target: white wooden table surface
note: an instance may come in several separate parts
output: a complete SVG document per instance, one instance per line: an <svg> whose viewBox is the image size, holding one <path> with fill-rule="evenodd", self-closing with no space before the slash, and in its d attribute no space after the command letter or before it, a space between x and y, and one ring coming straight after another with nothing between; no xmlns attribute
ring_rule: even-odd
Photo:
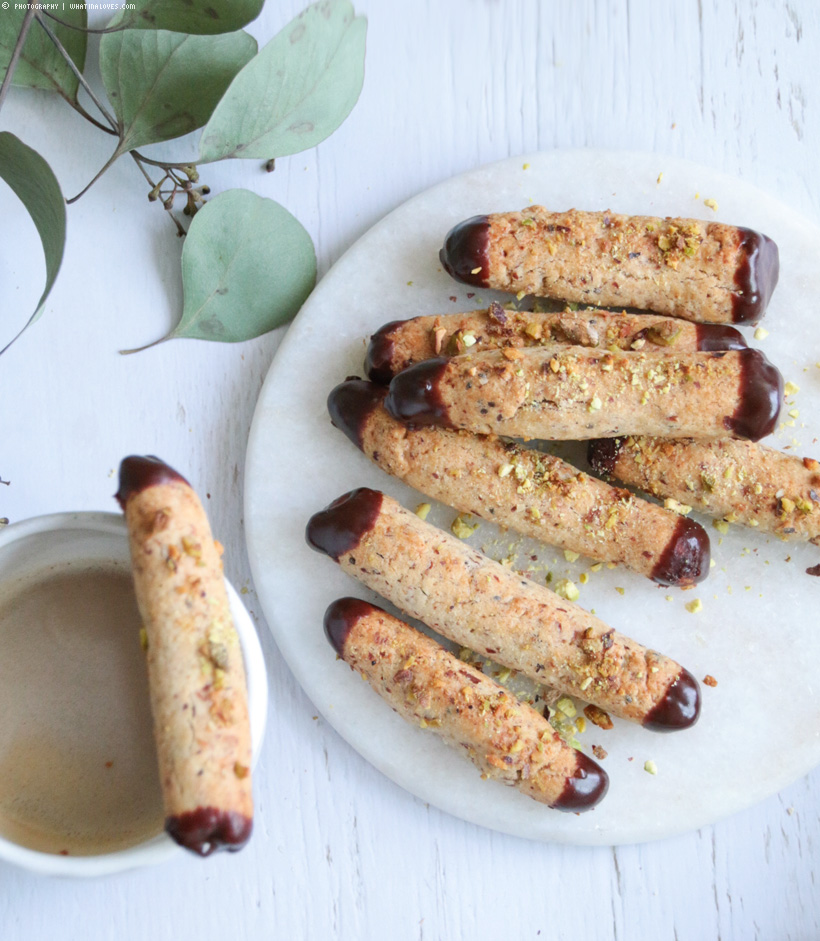
<svg viewBox="0 0 820 941"><path fill-rule="evenodd" d="M77 204L70 207L67 257L44 316L0 361L0 480L0 514L13 520L65 509L113 509L114 469L126 453L159 453L206 492L214 529L227 547L227 571L258 620L272 685L268 735L256 779L257 825L252 843L242 854L201 860L182 856L164 867L86 883L42 879L0 864L0 939L16 939L358 938L425 939L543 938L812 939L820 938L820 769L758 806L695 833L650 845L592 849L547 845L510 838L462 822L420 803L371 768L316 715L270 640L250 579L243 538L242 482L245 444L257 394L284 331L235 347L178 340L126 358L116 352L160 337L175 321L180 308L179 245L161 211L148 203L135 166L123 159ZM643 150L681 156L745 178L820 223L820 90L816 62L820 44L820 9L815 0L403 0L357 0L369 20L366 81L358 107L337 133L313 151L278 161L275 173L266 176L254 160L206 171L213 190L243 185L286 204L314 236L321 274L370 226L408 197L458 172L517 153L572 147ZM108 155L109 141L47 94L13 89L0 116L0 128L15 131L50 160L67 194L77 192ZM43 272L38 241L22 210L3 187L0 198L0 337L8 338L41 291ZM301 9L303 0L271 1L250 31L265 41Z"/></svg>

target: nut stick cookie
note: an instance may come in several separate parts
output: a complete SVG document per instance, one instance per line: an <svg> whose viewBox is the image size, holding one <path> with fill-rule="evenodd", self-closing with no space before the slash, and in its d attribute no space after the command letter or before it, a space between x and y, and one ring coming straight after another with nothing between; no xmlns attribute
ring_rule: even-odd
<svg viewBox="0 0 820 941"><path fill-rule="evenodd" d="M456 225L447 235L440 256L443 266L454 277L469 284L516 293L530 294L603 307L632 307L700 322L745 323L761 318L779 278L778 246L766 236L746 228L691 219L620 215L609 212L552 212L538 205L522 211L476 216Z"/></svg>
<svg viewBox="0 0 820 941"><path fill-rule="evenodd" d="M670 437L743 437L756 440L773 431L782 404L783 380L777 369L758 350L748 349L715 352L655 353L589 350L578 346L550 349L504 349L463 356L427 360L405 369L391 381L385 406L395 418L416 425L434 424L486 434L493 433L526 439L572 440L640 434Z"/></svg>
<svg viewBox="0 0 820 941"><path fill-rule="evenodd" d="M443 355L449 356L504 347L528 347L556 343L603 349L701 351L745 348L747 344L738 330L732 327L713 324L695 324L679 319L648 314L633 314L597 310L542 313L506 310L495 301L488 309L462 313L418 317L386 324L373 335L369 343L365 363L365 372L372 381L387 383L400 371L417 362Z"/></svg>
<svg viewBox="0 0 820 941"><path fill-rule="evenodd" d="M462 750L486 778L498 780L557 810L575 812L589 810L605 796L609 779L601 767L565 742L540 713L511 694L484 673L463 662L430 638L374 605L355 598L342 598L329 605L324 620L325 633L335 650L402 718L441 737L447 744Z"/></svg>
<svg viewBox="0 0 820 941"><path fill-rule="evenodd" d="M684 504L712 516L774 534L783 539L805 541L820 545L820 463L813 458L803 458L750 442L725 439L715 441L669 440L641 437L592 441L589 446L589 461L596 471L642 489L656 496Z"/></svg>
<svg viewBox="0 0 820 941"><path fill-rule="evenodd" d="M383 407L386 388L363 380L349 380L334 388L327 401L333 424L382 469L437 501L543 541L603 561L620 563L664 585L689 586L705 578L709 570L710 547L708 537L700 524L587 475L559 458L496 438L434 427L409 428L392 417Z"/></svg>
<svg viewBox="0 0 820 941"><path fill-rule="evenodd" d="M229 609L220 556L199 498L185 479L158 458L130 456L121 461L117 498L125 512L137 601L147 637L147 668L166 819L165 828L176 842L203 856L219 849L238 850L248 841L252 828L251 745L243 655Z"/></svg>
<svg viewBox="0 0 820 941"><path fill-rule="evenodd" d="M691 673L672 660L614 631L599 619L547 589L485 557L455 537L428 524L379 491L362 488L345 494L310 519L306 531L307 544L338 562L344 571L444 636L525 675L655 731L671 731L692 726L699 714L699 689Z"/></svg>

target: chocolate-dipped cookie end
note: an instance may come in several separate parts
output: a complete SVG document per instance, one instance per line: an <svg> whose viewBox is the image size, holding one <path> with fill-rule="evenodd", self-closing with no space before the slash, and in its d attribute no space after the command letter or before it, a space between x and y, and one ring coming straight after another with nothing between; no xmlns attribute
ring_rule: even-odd
<svg viewBox="0 0 820 941"><path fill-rule="evenodd" d="M677 524L673 535L649 576L661 585L670 586L689 587L705 579L709 573L710 559L710 543L708 535L702 526L693 520L681 517Z"/></svg>
<svg viewBox="0 0 820 941"><path fill-rule="evenodd" d="M327 555L336 561L356 547L364 536L372 527L380 511L383 498L383 493L367 488L359 488L340 496L327 507L312 516L306 527L306 541L312 548Z"/></svg>
<svg viewBox="0 0 820 941"><path fill-rule="evenodd" d="M226 850L233 852L240 850L249 840L252 830L252 819L235 811L228 811L214 807L200 807L195 810L166 818L165 830L179 845L202 856L208 856L217 851Z"/></svg>
<svg viewBox="0 0 820 941"><path fill-rule="evenodd" d="M734 278L736 290L732 298L732 320L737 323L746 323L757 320L763 315L778 281L779 275L779 252L775 242L765 235L748 229L741 229L740 259Z"/></svg>
<svg viewBox="0 0 820 941"><path fill-rule="evenodd" d="M189 483L178 472L156 456L150 455L146 456L130 455L122 460L119 469L119 486L115 498L124 510L129 498L152 486L174 482Z"/></svg>
<svg viewBox="0 0 820 941"><path fill-rule="evenodd" d="M568 778L561 794L557 801L551 805L554 809L565 812L582 812L591 809L603 799L607 792L609 785L609 779L607 773L596 763L582 753L578 751L576 769L572 777Z"/></svg>
<svg viewBox="0 0 820 941"><path fill-rule="evenodd" d="M383 326L372 335L368 345L364 365L365 374L371 381L382 384L387 385L395 373L393 366L394 342L392 333L406 321L395 320L388 323Z"/></svg>
<svg viewBox="0 0 820 941"><path fill-rule="evenodd" d="M347 638L358 620L379 610L374 606L357 598L345 597L331 603L326 611L323 623L325 635L331 645L340 657L344 658L344 649Z"/></svg>
<svg viewBox="0 0 820 941"><path fill-rule="evenodd" d="M594 439L589 442L587 449L587 459L590 466L594 471L604 477L611 478L619 455L622 448L624 439L616 438L604 438L602 439Z"/></svg>
<svg viewBox="0 0 820 941"><path fill-rule="evenodd" d="M725 417L724 424L736 437L757 441L773 432L782 407L784 386L783 378L779 371L759 350L753 349L739 350L742 360L739 388L739 403L733 415Z"/></svg>
<svg viewBox="0 0 820 941"><path fill-rule="evenodd" d="M461 282L481 287L486 287L489 274L489 258L488 254L490 221L486 215L478 215L459 223L448 232L439 257L446 271L453 277Z"/></svg>
<svg viewBox="0 0 820 941"><path fill-rule="evenodd" d="M386 410L396 419L414 425L438 425L446 427L450 426L447 409L441 397L439 383L450 361L445 357L437 357L414 364L396 375L390 383L389 390L384 402Z"/></svg>
<svg viewBox="0 0 820 941"><path fill-rule="evenodd" d="M381 405L387 393L386 388L368 381L359 379L349 379L334 388L328 396L327 407L333 425L340 430L359 448L363 449L363 428L370 414Z"/></svg>
<svg viewBox="0 0 820 941"><path fill-rule="evenodd" d="M695 724L699 716L700 708L700 696L698 683L688 670L681 668L681 672L669 685L664 696L645 718L643 726L651 730L661 732L670 732L685 729Z"/></svg>

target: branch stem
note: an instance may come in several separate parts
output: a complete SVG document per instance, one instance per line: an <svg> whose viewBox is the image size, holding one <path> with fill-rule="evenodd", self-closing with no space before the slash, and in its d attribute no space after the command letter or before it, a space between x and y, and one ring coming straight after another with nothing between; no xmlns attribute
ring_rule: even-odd
<svg viewBox="0 0 820 941"><path fill-rule="evenodd" d="M121 154L117 148L109 159L91 180L78 194L71 198L66 200L67 205L73 204L82 197L118 158Z"/></svg>
<svg viewBox="0 0 820 941"><path fill-rule="evenodd" d="M19 34L10 58L2 84L0 87L0 106L1 108L12 81L14 72L23 50L30 26L36 14L36 10L32 8L28 8L24 16Z"/></svg>
<svg viewBox="0 0 820 941"><path fill-rule="evenodd" d="M145 163L162 169L167 171L172 169L179 170L183 170L194 166L193 162L170 163L153 159L146 156L138 151L132 151L139 159Z"/></svg>
<svg viewBox="0 0 820 941"><path fill-rule="evenodd" d="M43 11L46 15L55 22L67 28L91 34L105 34L123 31L130 28L126 25L104 28L100 28L82 27L61 19L49 11Z"/></svg>
<svg viewBox="0 0 820 941"><path fill-rule="evenodd" d="M116 120L98 98L59 39L41 15L37 12L36 16L39 24L65 60L67 64L100 112L108 121L114 131L119 135L119 126Z"/></svg>
<svg viewBox="0 0 820 941"><path fill-rule="evenodd" d="M117 131L99 121L90 114L78 101L74 100L66 99L69 105L83 117L97 128L110 135L119 136Z"/></svg>

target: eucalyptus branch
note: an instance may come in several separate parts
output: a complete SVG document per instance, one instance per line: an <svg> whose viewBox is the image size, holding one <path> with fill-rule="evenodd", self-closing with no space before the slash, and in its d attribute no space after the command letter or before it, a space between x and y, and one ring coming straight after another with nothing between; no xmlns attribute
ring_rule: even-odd
<svg viewBox="0 0 820 941"><path fill-rule="evenodd" d="M25 13L19 34L12 53L0 90L0 106L1 108L12 81L14 72L22 52L28 33L30 27L36 13L35 9L29 8Z"/></svg>
<svg viewBox="0 0 820 941"><path fill-rule="evenodd" d="M135 149L132 153L136 154L140 160L149 165L157 167L164 170L180 170L187 174L189 170L195 172L195 164L189 162L177 163L173 163L157 160L150 158Z"/></svg>
<svg viewBox="0 0 820 941"><path fill-rule="evenodd" d="M39 10L40 4L19 4L20 14L0 17L0 105L12 83L51 88L87 121L114 138L113 152L80 192L67 201L48 162L11 132L0 133L0 179L8 181L11 171L25 183L17 192L40 233L47 271L45 289L27 325L38 319L64 257L66 206L85 194L116 160L128 153L148 185L148 201L160 203L180 236L186 236L186 266L182 272L184 304L178 325L164 338L181 337L237 342L260 335L295 316L316 281L315 251L308 233L290 213L273 201L243 189L230 190L210 200L210 187L201 183L196 159L204 164L235 157L264 160L272 153L292 153L294 133L303 150L314 146L340 126L359 94L363 82L366 23L364 17L350 17L350 0L315 0L262 49L242 27L259 12L264 0L209 0L209 4L145 0L143 8L156 10L145 23L116 18L117 25L88 29L83 12ZM201 127L200 157L183 162L154 159L137 150L168 140ZM82 72L90 34L115 33L120 35L102 41L99 73L104 91L94 91ZM292 95L282 116L271 76L286 76ZM197 286L204 275L225 285L202 302ZM148 27L178 31L174 44L157 44ZM243 118L252 108L261 123L249 138ZM50 41L43 46L40 35L28 32L35 20ZM177 216L194 217L205 205L204 216L190 226ZM26 38L36 39L40 55L29 55ZM203 14L217 21L224 32L210 35L214 26ZM246 272L252 267L255 273L249 285ZM344 45L346 56L334 55Z"/></svg>
<svg viewBox="0 0 820 941"><path fill-rule="evenodd" d="M65 96L63 96L67 103L84 118L99 129L110 135L119 136L117 131L99 121L90 114L78 101L69 99Z"/></svg>
<svg viewBox="0 0 820 941"><path fill-rule="evenodd" d="M59 18L50 11L44 10L45 15L57 23L67 28L91 34L99 34L99 35L124 31L130 27L126 24L107 28L92 28L87 26L83 27Z"/></svg>
<svg viewBox="0 0 820 941"><path fill-rule="evenodd" d="M72 58L52 29L46 24L42 16L38 13L31 12L35 15L39 24L65 60L67 64L100 112L108 121L115 133L119 133L119 126L116 120L108 111L98 98L81 72L77 67Z"/></svg>
<svg viewBox="0 0 820 941"><path fill-rule="evenodd" d="M156 199L159 195L162 184L169 175L167 171L159 183L155 184L143 165L143 158L136 150L128 152L141 171L145 178L152 188L149 194L149 199ZM170 209L166 206L169 216L176 227L178 236L182 237L188 233Z"/></svg>
<svg viewBox="0 0 820 941"><path fill-rule="evenodd" d="M65 200L68 205L72 204L81 198L100 178L121 155L118 148L109 159L84 188L77 194L73 197Z"/></svg>

